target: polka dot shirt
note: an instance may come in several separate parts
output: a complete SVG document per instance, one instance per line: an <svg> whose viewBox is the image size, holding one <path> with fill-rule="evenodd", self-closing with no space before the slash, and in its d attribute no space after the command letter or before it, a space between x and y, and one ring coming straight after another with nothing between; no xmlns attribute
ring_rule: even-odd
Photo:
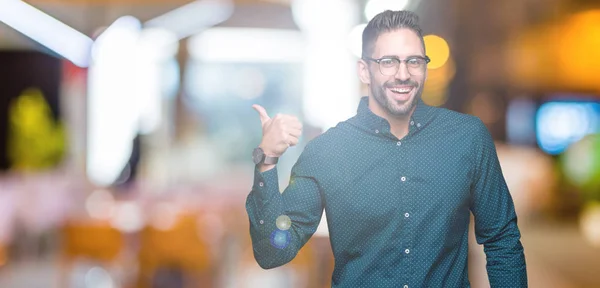
<svg viewBox="0 0 600 288"><path fill-rule="evenodd" d="M470 287L467 266L470 212L474 214L476 241L484 245L489 279L492 287L527 287L526 266L514 206L500 167L493 141L486 127L477 117L427 105L420 100L410 120L409 133L400 140L394 136L387 121L371 112L368 106L368 97L362 97L356 116L338 124L309 142L293 167L288 187L281 194L278 185L277 168L261 173L255 168L254 184L246 202L255 257L260 266L266 269L277 267L291 261L316 230L324 209L327 216L331 244L335 259L335 267L332 277L332 287ZM290 218L288 225L279 225L282 214Z"/></svg>

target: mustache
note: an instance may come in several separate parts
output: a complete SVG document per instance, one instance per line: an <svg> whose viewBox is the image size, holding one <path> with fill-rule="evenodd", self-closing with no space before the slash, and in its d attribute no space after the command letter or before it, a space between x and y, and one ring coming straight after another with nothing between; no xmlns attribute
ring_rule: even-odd
<svg viewBox="0 0 600 288"><path fill-rule="evenodd" d="M384 84L385 87L387 88L391 88L395 86L409 86L418 87L419 85L417 82L409 80L397 80L393 81L389 81Z"/></svg>

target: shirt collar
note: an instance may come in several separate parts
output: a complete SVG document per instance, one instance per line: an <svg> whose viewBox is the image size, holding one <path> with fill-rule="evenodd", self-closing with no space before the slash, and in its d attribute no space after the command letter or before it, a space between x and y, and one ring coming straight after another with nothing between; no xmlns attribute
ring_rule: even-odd
<svg viewBox="0 0 600 288"><path fill-rule="evenodd" d="M389 122L385 119L373 113L370 109L368 104L369 96L363 96L360 101L355 119L358 123L356 123L376 133L380 133L380 131L389 131L390 127ZM432 107L423 102L423 101L420 97L417 101L416 108L411 116L411 121L409 124L410 131L422 129L429 121L431 117Z"/></svg>

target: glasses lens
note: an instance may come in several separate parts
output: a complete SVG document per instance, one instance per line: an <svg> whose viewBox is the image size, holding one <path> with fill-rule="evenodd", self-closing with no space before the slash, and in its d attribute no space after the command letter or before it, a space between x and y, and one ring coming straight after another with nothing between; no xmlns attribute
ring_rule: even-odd
<svg viewBox="0 0 600 288"><path fill-rule="evenodd" d="M412 58L406 60L406 64L409 72L412 75L418 76L419 75L423 75L425 71L426 65L427 64L425 59L419 58Z"/></svg>
<svg viewBox="0 0 600 288"><path fill-rule="evenodd" d="M391 58L384 58L379 61L380 70L383 75L389 76L394 75L397 73L399 65L399 61L397 59Z"/></svg>

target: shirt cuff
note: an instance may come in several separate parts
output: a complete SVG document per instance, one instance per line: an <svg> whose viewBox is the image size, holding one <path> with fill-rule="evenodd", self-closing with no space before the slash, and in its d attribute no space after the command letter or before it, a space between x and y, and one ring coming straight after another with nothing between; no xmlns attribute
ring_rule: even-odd
<svg viewBox="0 0 600 288"><path fill-rule="evenodd" d="M263 203L267 202L275 197L280 196L279 189L277 168L273 168L269 170L264 172L260 172L258 165L255 167L254 178L254 183L252 189Z"/></svg>

